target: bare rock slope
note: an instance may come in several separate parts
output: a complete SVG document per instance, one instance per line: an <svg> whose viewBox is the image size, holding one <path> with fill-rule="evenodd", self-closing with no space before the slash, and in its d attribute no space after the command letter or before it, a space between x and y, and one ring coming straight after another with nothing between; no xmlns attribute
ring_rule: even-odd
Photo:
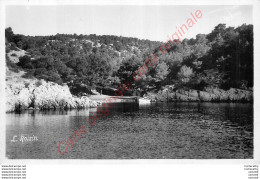
<svg viewBox="0 0 260 179"><path fill-rule="evenodd" d="M81 108L96 107L99 103L91 101L88 97L80 97L82 98L75 97L70 93L69 89L67 85L62 86L52 82L47 82L43 80L27 80L17 83L10 83L10 82L6 84L6 112L10 112L12 111L31 108L40 109L49 109L64 108L64 109Z"/></svg>

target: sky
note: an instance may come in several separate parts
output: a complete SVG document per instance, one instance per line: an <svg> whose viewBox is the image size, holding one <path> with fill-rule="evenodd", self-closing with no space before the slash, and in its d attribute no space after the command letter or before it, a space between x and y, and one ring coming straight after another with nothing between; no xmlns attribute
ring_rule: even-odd
<svg viewBox="0 0 260 179"><path fill-rule="evenodd" d="M189 29L182 38L195 38L198 33L206 34L211 32L219 23L223 23L229 26L237 27L243 24L253 24L252 11L252 6L219 6L215 5L207 6L154 6L140 6L120 5L116 6L104 5L87 5L75 6L70 5L66 6L6 6L6 27L11 27L15 34L32 35L30 36L41 35L54 35L58 33L63 34L80 34L87 35L91 34L102 35L112 35L128 37L136 37L142 39L146 39L158 41L166 41L172 34L176 32L178 28L187 22L188 18L198 10L202 11L202 17L191 27Z"/></svg>

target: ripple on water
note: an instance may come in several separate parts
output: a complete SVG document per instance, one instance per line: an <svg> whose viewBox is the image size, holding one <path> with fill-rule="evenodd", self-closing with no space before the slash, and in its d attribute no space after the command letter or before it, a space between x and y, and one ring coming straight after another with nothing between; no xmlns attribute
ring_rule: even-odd
<svg viewBox="0 0 260 179"><path fill-rule="evenodd" d="M128 103L126 104L115 104L107 117L101 117L94 126L89 126L88 121L89 115L93 115L94 111L84 110L75 110L64 112L55 111L45 112L34 112L30 111L20 114L11 113L6 115L7 120L6 127L7 158L66 158L91 159L130 158L148 158L197 159L204 158L208 159L229 158L253 158L253 107L251 104L205 103L155 103L139 107L135 104ZM88 133L75 143L74 147L68 149L68 153L64 155L60 155L57 150L57 145L61 142L65 142L67 138L73 134L74 130L79 128L81 125L85 125ZM20 135L25 133L37 136L39 140L37 142L23 143L11 143L10 141L14 135Z"/></svg>

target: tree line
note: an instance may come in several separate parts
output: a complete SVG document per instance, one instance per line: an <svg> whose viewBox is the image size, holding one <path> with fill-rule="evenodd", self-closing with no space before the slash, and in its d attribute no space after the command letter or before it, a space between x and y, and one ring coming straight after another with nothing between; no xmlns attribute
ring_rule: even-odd
<svg viewBox="0 0 260 179"><path fill-rule="evenodd" d="M103 88L107 87L116 88L118 84L122 84L127 81L132 84L133 89L140 89L145 92L153 90L157 90L166 85L174 85L178 88L189 88L201 90L206 87L216 87L224 89L228 89L232 87L244 89L249 89L253 87L253 25L248 25L244 24L236 28L232 27L228 27L224 24L219 24L208 34L198 34L195 38L189 39L185 39L179 43L171 44L164 55L160 51L160 46L163 42L158 42L133 38L110 36L85 35L69 34L57 34L53 36L26 36L18 34L14 34L11 28L6 28L5 32L6 36L6 53L8 53L17 47L26 51L27 55L19 58L19 63L14 64L8 60L7 66L15 66L28 72L25 77L30 78L34 77L51 81L61 84L66 83L72 88L76 86L85 86L88 88ZM158 57L158 62L146 72L138 82L134 81L132 76L145 62L153 53Z"/></svg>

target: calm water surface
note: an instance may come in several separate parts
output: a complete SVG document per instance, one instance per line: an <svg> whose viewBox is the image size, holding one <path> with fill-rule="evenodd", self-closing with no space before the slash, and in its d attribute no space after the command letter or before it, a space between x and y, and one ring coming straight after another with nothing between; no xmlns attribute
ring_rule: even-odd
<svg viewBox="0 0 260 179"><path fill-rule="evenodd" d="M168 159L207 159L230 158L234 159L249 158L253 158L253 104L215 103L154 103L142 106L135 103L117 103L109 110L110 114L106 117L101 118L91 127L88 122L88 117L93 116L96 109L84 110L58 111L27 111L19 114L15 113L6 114L6 156L11 159L60 159L64 158L79 159L135 159L140 158L151 159L149 158ZM57 149L57 145L61 142L66 143L66 140L82 125L86 126L87 132L82 138L77 140L72 148L68 148L68 152L62 156ZM37 136L38 141L18 141L22 136ZM10 141L16 136L17 141Z"/></svg>

